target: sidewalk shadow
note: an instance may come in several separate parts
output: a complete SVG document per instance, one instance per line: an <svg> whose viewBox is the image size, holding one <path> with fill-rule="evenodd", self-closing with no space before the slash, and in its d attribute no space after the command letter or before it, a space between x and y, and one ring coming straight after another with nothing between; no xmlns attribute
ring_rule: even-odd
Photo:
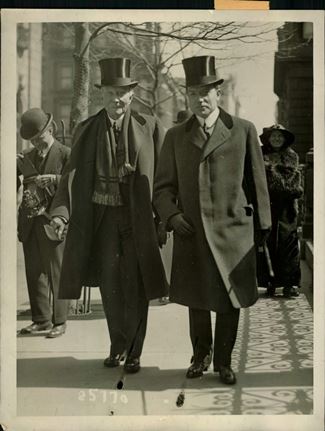
<svg viewBox="0 0 325 431"><path fill-rule="evenodd" d="M226 388L219 380L218 375L211 370L201 378L195 379L185 379L186 369L161 369L157 366L143 367L138 374L124 374L122 366L110 369L104 367L102 359L79 360L70 356L64 357L19 359L17 363L17 387L83 388L117 389L117 384L124 377L124 389L131 390L162 391L169 389L178 389L184 386L188 389L212 389L218 387ZM312 369L302 369L295 372L291 371L274 373L274 372L247 373L237 372L238 383L235 387L255 388L285 386L313 386L313 374Z"/></svg>

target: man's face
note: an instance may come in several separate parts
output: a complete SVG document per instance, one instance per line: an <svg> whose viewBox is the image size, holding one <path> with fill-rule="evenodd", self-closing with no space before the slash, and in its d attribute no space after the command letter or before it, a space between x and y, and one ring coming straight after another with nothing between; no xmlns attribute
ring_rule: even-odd
<svg viewBox="0 0 325 431"><path fill-rule="evenodd" d="M51 125L49 128L38 137L34 139L31 139L31 144L39 150L41 150L47 147L52 143L53 137L53 128Z"/></svg>
<svg viewBox="0 0 325 431"><path fill-rule="evenodd" d="M106 109L109 116L115 120L122 116L127 110L133 98L134 93L133 89L128 86L127 87L123 86L124 87L114 86L103 86L102 90L104 105Z"/></svg>
<svg viewBox="0 0 325 431"><path fill-rule="evenodd" d="M217 108L221 93L220 89L213 85L207 85L203 86L195 86L187 88L187 93L190 107L193 113L203 118L206 118Z"/></svg>

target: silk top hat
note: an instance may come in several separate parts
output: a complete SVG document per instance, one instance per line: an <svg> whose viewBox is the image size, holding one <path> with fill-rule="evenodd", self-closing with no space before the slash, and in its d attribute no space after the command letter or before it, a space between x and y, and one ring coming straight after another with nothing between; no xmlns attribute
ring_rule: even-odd
<svg viewBox="0 0 325 431"><path fill-rule="evenodd" d="M270 145L269 139L273 131L280 131L284 137L285 139L284 145L285 147L290 145L294 142L295 138L294 134L292 133L283 126L280 124L276 124L269 127L267 127L263 128L263 132L260 136L261 141L265 147Z"/></svg>
<svg viewBox="0 0 325 431"><path fill-rule="evenodd" d="M20 134L23 139L28 140L35 139L43 134L48 128L53 121L54 129L54 133L56 130L56 125L53 120L53 115L49 113L45 113L42 109L38 108L31 108L24 113L21 117L21 123Z"/></svg>
<svg viewBox="0 0 325 431"><path fill-rule="evenodd" d="M216 71L215 66L215 57L211 56L197 56L183 59L182 61L185 73L187 87L192 86L201 86L213 84L217 85L221 84L225 81L219 78Z"/></svg>
<svg viewBox="0 0 325 431"><path fill-rule="evenodd" d="M130 59L124 58L107 58L99 61L99 63L101 74L101 84L94 84L98 88L108 85L113 86L129 86L134 87L139 83L133 80L130 76L131 63Z"/></svg>

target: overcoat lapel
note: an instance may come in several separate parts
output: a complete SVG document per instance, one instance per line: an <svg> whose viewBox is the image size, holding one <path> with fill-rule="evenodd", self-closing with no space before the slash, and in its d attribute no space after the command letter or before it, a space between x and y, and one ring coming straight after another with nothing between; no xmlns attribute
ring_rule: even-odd
<svg viewBox="0 0 325 431"><path fill-rule="evenodd" d="M149 128L145 127L146 121L141 115L131 112L128 124L128 128L127 133L128 133L129 153L130 164L133 166L136 166L140 149L143 143L148 136L148 129Z"/></svg>
<svg viewBox="0 0 325 431"><path fill-rule="evenodd" d="M203 151L201 159L203 160L207 157L215 150L222 145L230 138L231 134L230 130L227 128L219 116L215 127L212 134L208 140L204 148L203 147Z"/></svg>
<svg viewBox="0 0 325 431"><path fill-rule="evenodd" d="M59 147L56 141L54 141L44 162L44 164L42 163L40 167L40 169L44 172L55 170L58 160L60 160L60 152Z"/></svg>
<svg viewBox="0 0 325 431"><path fill-rule="evenodd" d="M187 141L202 150L205 144L206 144L207 138L199 122L196 117L197 116L194 116L189 119L185 129L186 133L186 137Z"/></svg>

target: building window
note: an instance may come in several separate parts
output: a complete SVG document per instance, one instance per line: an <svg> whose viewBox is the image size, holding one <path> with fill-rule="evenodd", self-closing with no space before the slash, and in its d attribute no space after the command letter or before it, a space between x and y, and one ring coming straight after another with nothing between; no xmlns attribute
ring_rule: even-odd
<svg viewBox="0 0 325 431"><path fill-rule="evenodd" d="M62 38L62 44L64 48L68 48L72 49L74 47L75 43L75 37L73 31L73 29L71 28L64 27L62 33L61 32Z"/></svg>
<svg viewBox="0 0 325 431"><path fill-rule="evenodd" d="M59 90L72 89L73 79L73 69L71 65L59 65L58 70L58 84Z"/></svg>

